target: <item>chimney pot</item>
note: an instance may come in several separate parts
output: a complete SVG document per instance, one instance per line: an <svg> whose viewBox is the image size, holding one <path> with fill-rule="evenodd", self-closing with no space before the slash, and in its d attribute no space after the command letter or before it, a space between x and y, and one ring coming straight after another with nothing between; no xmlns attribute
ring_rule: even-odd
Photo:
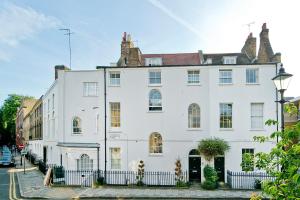
<svg viewBox="0 0 300 200"><path fill-rule="evenodd" d="M262 30L267 29L266 23L263 23Z"/></svg>

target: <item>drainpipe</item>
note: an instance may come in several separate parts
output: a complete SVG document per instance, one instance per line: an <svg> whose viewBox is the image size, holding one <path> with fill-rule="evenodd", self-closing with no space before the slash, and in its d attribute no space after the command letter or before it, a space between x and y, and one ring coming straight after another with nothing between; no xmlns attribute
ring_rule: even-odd
<svg viewBox="0 0 300 200"><path fill-rule="evenodd" d="M104 116L105 114L104 119L104 145L105 159L105 163L104 178L106 182L107 174L107 93L106 88L107 90L106 85L106 69L104 66Z"/></svg>

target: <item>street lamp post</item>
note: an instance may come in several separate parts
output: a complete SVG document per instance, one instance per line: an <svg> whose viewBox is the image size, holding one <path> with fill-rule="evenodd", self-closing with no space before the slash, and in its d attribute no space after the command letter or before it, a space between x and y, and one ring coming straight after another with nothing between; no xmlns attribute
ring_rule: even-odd
<svg viewBox="0 0 300 200"><path fill-rule="evenodd" d="M279 70L279 73L272 79L275 85L277 90L280 94L280 100L278 101L281 105L281 131L283 134L284 130L284 103L288 102L284 99L284 93L287 89L289 85L291 78L294 75L285 72L285 68L284 70L282 63L281 66ZM278 135L277 137L277 144L278 142Z"/></svg>

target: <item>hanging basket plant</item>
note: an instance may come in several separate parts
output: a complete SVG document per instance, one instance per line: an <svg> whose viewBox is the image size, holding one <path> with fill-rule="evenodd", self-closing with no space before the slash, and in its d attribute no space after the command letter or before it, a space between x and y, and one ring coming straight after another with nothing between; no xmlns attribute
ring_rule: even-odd
<svg viewBox="0 0 300 200"><path fill-rule="evenodd" d="M208 139L205 139L201 140L198 146L198 149L201 154L204 155L205 159L209 161L214 157L218 155L224 155L224 153L230 149L230 147L227 142L222 139L216 138L212 138Z"/></svg>

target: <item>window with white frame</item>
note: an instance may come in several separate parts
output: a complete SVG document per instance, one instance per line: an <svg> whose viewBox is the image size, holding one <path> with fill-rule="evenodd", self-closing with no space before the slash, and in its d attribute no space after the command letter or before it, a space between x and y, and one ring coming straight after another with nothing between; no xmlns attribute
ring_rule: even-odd
<svg viewBox="0 0 300 200"><path fill-rule="evenodd" d="M83 95L86 96L97 96L98 94L97 90L98 86L97 82L84 82L83 85Z"/></svg>
<svg viewBox="0 0 300 200"><path fill-rule="evenodd" d="M263 105L265 104L261 103L251 103L251 129L263 129L264 127L264 122L263 117L264 119L263 115L264 115L263 109Z"/></svg>
<svg viewBox="0 0 300 200"><path fill-rule="evenodd" d="M120 86L120 72L117 72L114 71L110 72L110 86Z"/></svg>
<svg viewBox="0 0 300 200"><path fill-rule="evenodd" d="M162 65L162 58L160 57L155 57L151 58L145 58L145 65L148 66L158 66Z"/></svg>
<svg viewBox="0 0 300 200"><path fill-rule="evenodd" d="M72 121L72 128L73 134L81 134L82 132L82 126L81 122L82 123L80 118L78 117L74 117Z"/></svg>
<svg viewBox="0 0 300 200"><path fill-rule="evenodd" d="M254 149L252 148L243 148L242 151L242 171L246 171L247 168L247 172L250 168L250 171L254 171ZM251 156L253 160L249 163L250 162L244 162L245 158L245 154L247 154Z"/></svg>
<svg viewBox="0 0 300 200"><path fill-rule="evenodd" d="M162 136L158 133L152 133L149 138L149 153L152 154L161 154L162 152Z"/></svg>
<svg viewBox="0 0 300 200"><path fill-rule="evenodd" d="M188 128L200 128L200 108L198 104L194 103L190 105L188 109Z"/></svg>
<svg viewBox="0 0 300 200"><path fill-rule="evenodd" d="M224 56L223 59L223 64L236 64L236 57L234 56Z"/></svg>
<svg viewBox="0 0 300 200"><path fill-rule="evenodd" d="M50 99L48 99L48 113L50 110Z"/></svg>
<svg viewBox="0 0 300 200"><path fill-rule="evenodd" d="M200 82L200 70L188 70L188 84L199 84Z"/></svg>
<svg viewBox="0 0 300 200"><path fill-rule="evenodd" d="M161 71L159 70L153 70L149 71L149 84L161 84Z"/></svg>
<svg viewBox="0 0 300 200"><path fill-rule="evenodd" d="M110 103L110 112L111 116L110 114L111 118L110 118L111 120L111 127L115 127L116 128L120 127L120 103L118 102L114 102Z"/></svg>
<svg viewBox="0 0 300 200"><path fill-rule="evenodd" d="M91 159L90 158L87 154L82 154L78 160L77 158L77 170L93 170L93 160Z"/></svg>
<svg viewBox="0 0 300 200"><path fill-rule="evenodd" d="M162 109L162 97L160 91L156 89L152 89L149 94L149 111L161 111Z"/></svg>
<svg viewBox="0 0 300 200"><path fill-rule="evenodd" d="M222 84L231 84L232 82L232 70L230 69L220 69L219 72L219 83Z"/></svg>
<svg viewBox="0 0 300 200"><path fill-rule="evenodd" d="M254 84L259 82L259 73L258 69L246 69L246 83L250 84Z"/></svg>
<svg viewBox="0 0 300 200"><path fill-rule="evenodd" d="M220 103L220 128L232 128L232 104L228 103Z"/></svg>
<svg viewBox="0 0 300 200"><path fill-rule="evenodd" d="M121 152L120 148L110 148L111 165L111 169L116 170L120 170L121 168Z"/></svg>

